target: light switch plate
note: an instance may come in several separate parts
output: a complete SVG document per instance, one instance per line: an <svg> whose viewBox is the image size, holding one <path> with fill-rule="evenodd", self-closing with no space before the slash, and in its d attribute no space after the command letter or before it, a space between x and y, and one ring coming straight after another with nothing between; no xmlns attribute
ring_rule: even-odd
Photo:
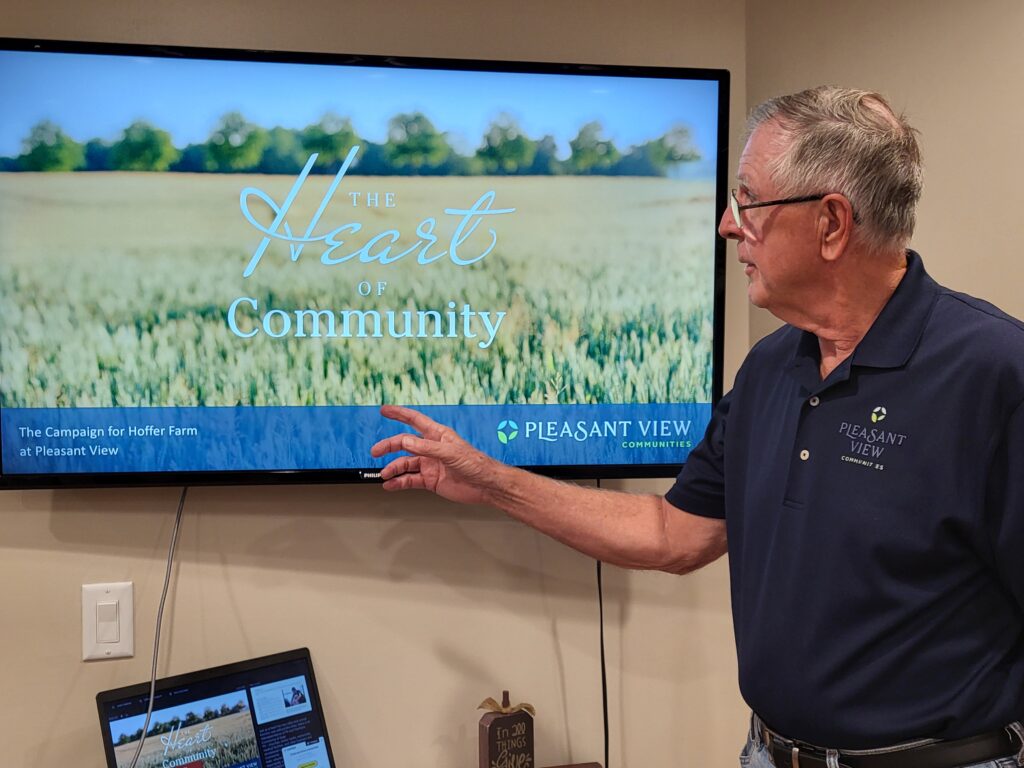
<svg viewBox="0 0 1024 768"><path fill-rule="evenodd" d="M82 660L101 660L134 656L133 607L133 582L82 584ZM114 618L114 625L105 619Z"/></svg>

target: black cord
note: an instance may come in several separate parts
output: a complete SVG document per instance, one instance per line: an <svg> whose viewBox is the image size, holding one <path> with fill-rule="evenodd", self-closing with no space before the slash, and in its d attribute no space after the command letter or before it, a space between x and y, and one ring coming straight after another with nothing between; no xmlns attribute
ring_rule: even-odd
<svg viewBox="0 0 1024 768"><path fill-rule="evenodd" d="M600 659L604 739L604 768L609 768L609 723L607 677L605 646L604 619L602 572L602 562L597 559L596 564L597 593L599 606L599 625ZM601 488L600 479L597 479L597 487Z"/></svg>

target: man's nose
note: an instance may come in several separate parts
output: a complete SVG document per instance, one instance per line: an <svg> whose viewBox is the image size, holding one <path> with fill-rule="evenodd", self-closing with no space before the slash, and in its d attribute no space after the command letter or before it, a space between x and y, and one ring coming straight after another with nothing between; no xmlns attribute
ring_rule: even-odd
<svg viewBox="0 0 1024 768"><path fill-rule="evenodd" d="M743 231L732 215L730 208L727 206L723 212L718 228L718 233L723 239L743 240Z"/></svg>

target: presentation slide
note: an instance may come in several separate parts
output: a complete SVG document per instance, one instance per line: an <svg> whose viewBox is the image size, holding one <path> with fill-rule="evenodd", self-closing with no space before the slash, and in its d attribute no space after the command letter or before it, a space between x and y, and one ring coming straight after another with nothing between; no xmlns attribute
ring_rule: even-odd
<svg viewBox="0 0 1024 768"><path fill-rule="evenodd" d="M0 53L0 212L0 429L4 474L379 468L368 448L396 428L378 415L383 402L415 406L456 428L480 448L511 464L545 465L682 463L710 419L714 317L715 207L719 85L709 80L421 69L6 51Z"/></svg>

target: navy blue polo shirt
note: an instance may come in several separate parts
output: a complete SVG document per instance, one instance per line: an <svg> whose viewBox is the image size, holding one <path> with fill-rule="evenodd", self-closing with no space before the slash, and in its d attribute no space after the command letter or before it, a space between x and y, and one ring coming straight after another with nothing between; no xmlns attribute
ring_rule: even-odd
<svg viewBox="0 0 1024 768"><path fill-rule="evenodd" d="M989 304L942 287L928 277L917 254L908 251L908 269L899 286L853 354L822 381L817 337L787 325L754 346L738 373L733 390L718 405L703 441L692 453L666 500L689 513L726 519L741 693L768 725L785 736L832 748L865 749L926 737L953 739L1001 728L1024 714L1024 325Z"/></svg>

